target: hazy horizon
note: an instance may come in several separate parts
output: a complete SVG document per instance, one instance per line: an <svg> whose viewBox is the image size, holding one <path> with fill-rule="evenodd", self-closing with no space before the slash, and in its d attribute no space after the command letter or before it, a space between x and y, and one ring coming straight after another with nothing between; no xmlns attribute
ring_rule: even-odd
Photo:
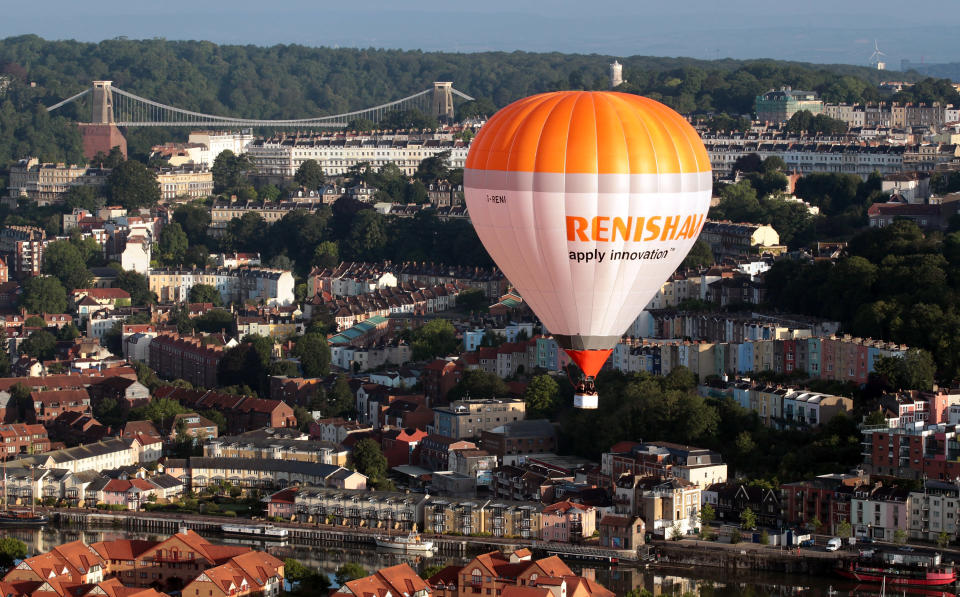
<svg viewBox="0 0 960 597"><path fill-rule="evenodd" d="M691 0L679 6L651 7L619 0L595 0L589 4L568 0L529 0L522 5L504 0L488 0L485 4L465 7L428 0L406 0L404 10L385 0L362 0L328 9L316 1L293 0L268 6L252 0L193 2L169 0L161 11L156 6L123 4L110 0L50 0L42 5L21 3L6 7L0 37L35 34L47 39L71 39L92 42L123 36L135 39L205 40L217 43L268 46L280 43L333 47L378 48L453 52L512 51L590 53L618 56L644 55L701 58L769 58L819 63L838 63L868 66L876 39L890 70L899 70L902 59L931 63L960 62L954 39L960 22L955 0L930 0L920 9L905 13L902 3L891 0L840 3L810 0L802 6L780 6L758 0L733 0L721 9L706 0Z"/></svg>

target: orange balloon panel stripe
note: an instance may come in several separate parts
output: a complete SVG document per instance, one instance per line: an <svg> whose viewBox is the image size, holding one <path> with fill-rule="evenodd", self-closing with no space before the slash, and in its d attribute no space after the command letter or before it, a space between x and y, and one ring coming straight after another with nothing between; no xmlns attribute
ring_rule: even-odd
<svg viewBox="0 0 960 597"><path fill-rule="evenodd" d="M468 169L531 172L602 174L656 174L709 172L710 168L708 155L695 130L682 116L660 103L637 95L614 92L563 91L537 95L514 102L495 114L482 128L473 142L465 164Z"/></svg>

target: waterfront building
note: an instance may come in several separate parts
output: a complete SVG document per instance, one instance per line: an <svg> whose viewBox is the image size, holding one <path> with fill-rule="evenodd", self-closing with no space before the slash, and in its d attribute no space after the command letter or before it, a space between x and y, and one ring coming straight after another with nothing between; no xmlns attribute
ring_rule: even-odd
<svg viewBox="0 0 960 597"><path fill-rule="evenodd" d="M921 490L910 491L910 499L909 536L923 541L938 542L944 532L950 541L955 541L958 535L960 512L960 483L957 479L945 481L926 479Z"/></svg>
<svg viewBox="0 0 960 597"><path fill-rule="evenodd" d="M430 497L429 503L425 505L425 530L440 534L450 534L473 535L479 533L487 533L495 537L515 537L523 539L539 539L542 526L542 505L525 502L516 502L478 498L474 499L459 499L443 497Z"/></svg>
<svg viewBox="0 0 960 597"><path fill-rule="evenodd" d="M890 542L898 540L901 532L905 539L911 528L911 509L913 505L913 495L909 489L878 484L872 485L864 485L856 488L851 501L851 522L855 536Z"/></svg>
<svg viewBox="0 0 960 597"><path fill-rule="evenodd" d="M425 510L429 498L426 494L326 488L312 486L289 487L272 494L266 500L268 516L310 523L322 523L349 527L404 531L424 530Z"/></svg>
<svg viewBox="0 0 960 597"><path fill-rule="evenodd" d="M189 462L191 488L198 491L221 482L228 482L232 485L246 489L260 489L279 488L295 485L310 485L343 489L365 489L367 480L366 476L343 467L315 462L249 458L203 457L190 457Z"/></svg>
<svg viewBox="0 0 960 597"><path fill-rule="evenodd" d="M541 515L541 540L565 543L579 543L592 536L597 529L596 525L597 509L590 506L565 500L545 507Z"/></svg>

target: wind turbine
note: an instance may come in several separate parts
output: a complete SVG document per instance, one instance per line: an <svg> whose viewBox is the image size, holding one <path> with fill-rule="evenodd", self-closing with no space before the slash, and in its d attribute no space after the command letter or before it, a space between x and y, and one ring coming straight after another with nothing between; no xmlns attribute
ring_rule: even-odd
<svg viewBox="0 0 960 597"><path fill-rule="evenodd" d="M886 64L883 58L886 54L879 49L877 40L875 38L875 46L874 51L871 55L869 59L870 63L875 66L877 70L885 70Z"/></svg>

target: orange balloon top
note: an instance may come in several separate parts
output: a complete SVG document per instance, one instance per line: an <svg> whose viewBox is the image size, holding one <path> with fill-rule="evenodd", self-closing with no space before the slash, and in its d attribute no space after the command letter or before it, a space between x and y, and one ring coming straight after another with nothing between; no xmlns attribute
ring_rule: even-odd
<svg viewBox="0 0 960 597"><path fill-rule="evenodd" d="M706 149L693 127L678 113L659 102L637 95L615 92L560 91L532 96L514 102L497 112L481 129L472 144L466 162L466 168L481 170L602 174L648 174L708 172L711 168Z"/></svg>

